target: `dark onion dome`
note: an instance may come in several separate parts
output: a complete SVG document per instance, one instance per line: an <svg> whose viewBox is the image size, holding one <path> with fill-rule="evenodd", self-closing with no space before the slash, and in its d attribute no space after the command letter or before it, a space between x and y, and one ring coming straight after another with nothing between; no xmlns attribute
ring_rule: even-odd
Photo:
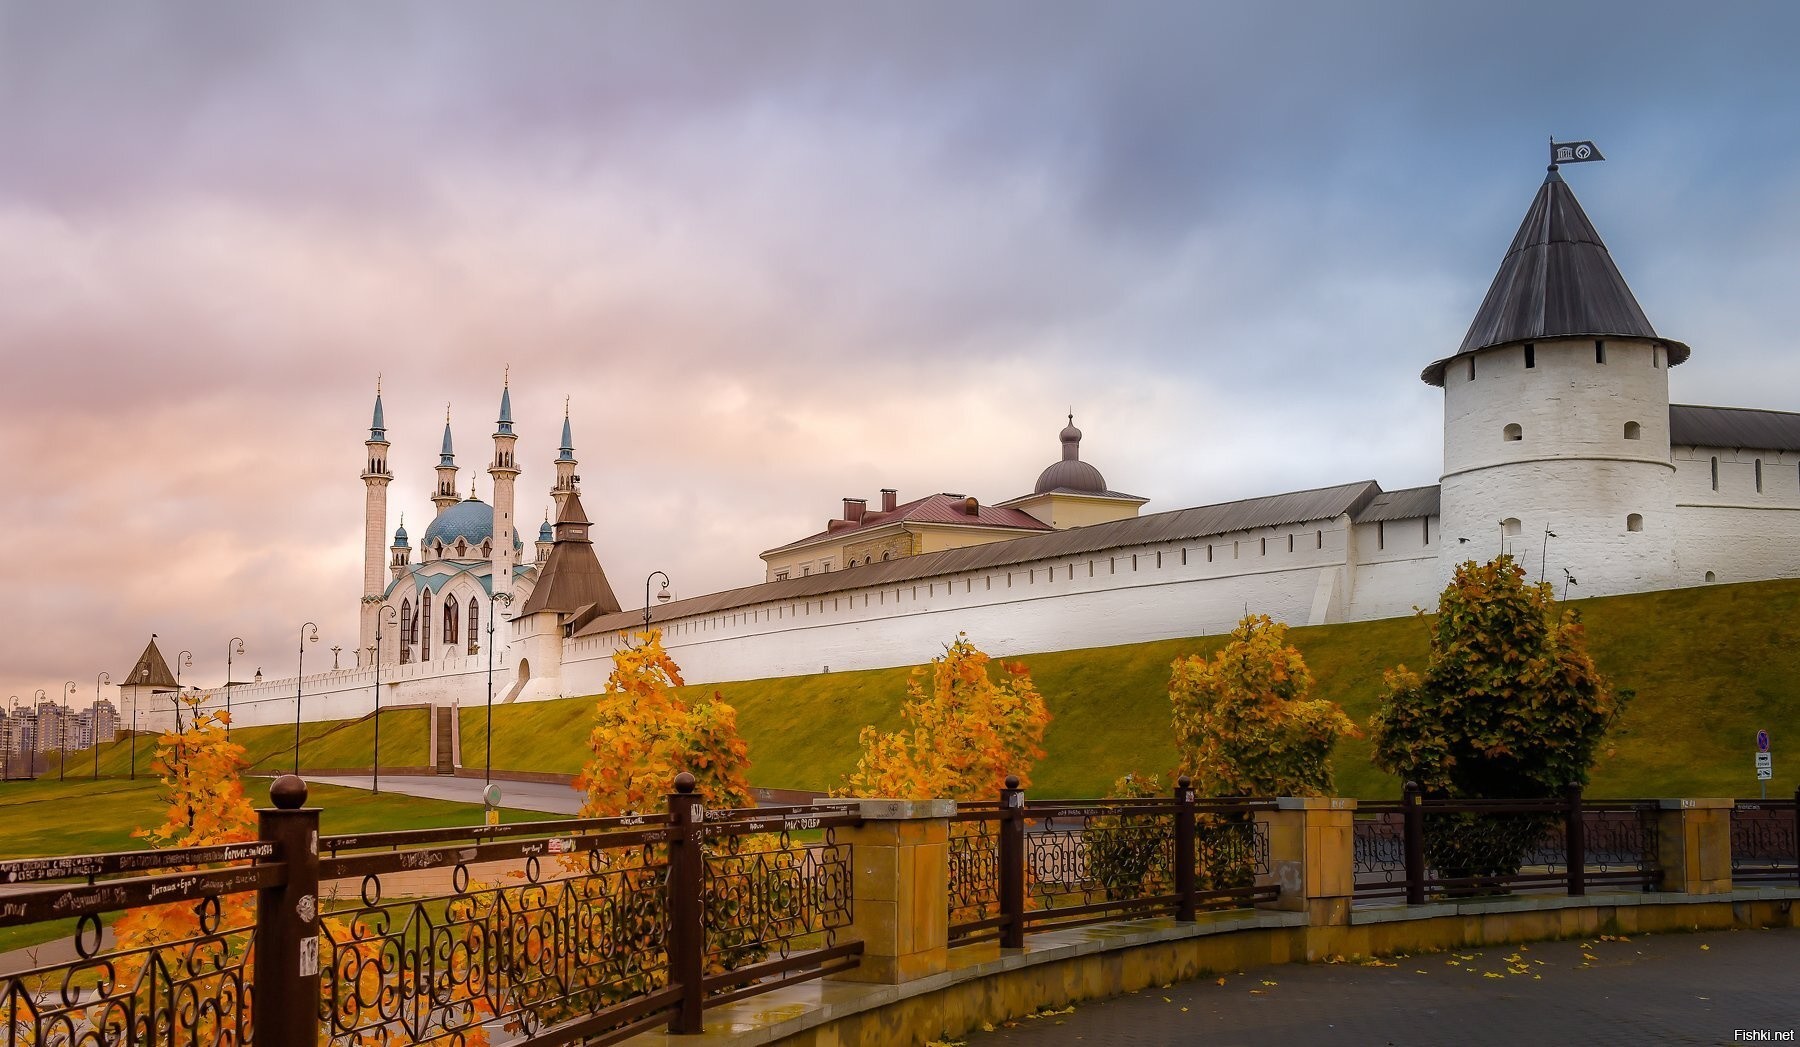
<svg viewBox="0 0 1800 1047"><path fill-rule="evenodd" d="M463 539L473 548L492 539L494 524L492 507L473 496L447 508L432 521L422 537L421 547L429 549L441 542L445 548L453 547L458 539ZM515 530L514 539L515 549L522 549L522 544Z"/></svg>
<svg viewBox="0 0 1800 1047"><path fill-rule="evenodd" d="M1559 338L1631 338L1658 342L1666 346L1670 367L1684 362L1690 354L1688 345L1658 336L1640 307L1592 224L1553 164L1532 203L1455 357L1435 361L1420 374L1427 384L1442 386L1449 360L1498 346Z"/></svg>
<svg viewBox="0 0 1800 1047"><path fill-rule="evenodd" d="M1043 470L1036 482L1033 494L1040 494L1058 491L1099 494L1108 492L1105 480L1096 467L1079 459L1079 446L1082 436L1081 430L1074 426L1071 413L1068 424L1059 434L1063 450L1062 459Z"/></svg>

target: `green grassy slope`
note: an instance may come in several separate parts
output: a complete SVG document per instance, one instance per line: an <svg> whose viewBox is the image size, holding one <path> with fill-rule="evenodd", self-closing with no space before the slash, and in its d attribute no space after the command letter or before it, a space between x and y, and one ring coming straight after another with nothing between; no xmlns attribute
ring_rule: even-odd
<svg viewBox="0 0 1800 1047"><path fill-rule="evenodd" d="M1594 795L1756 795L1751 763L1754 731L1767 728L1775 738L1775 772L1769 795L1790 797L1800 776L1800 580L1688 589L1579 601L1596 659L1620 686L1637 692L1594 775ZM1165 772L1175 763L1166 690L1169 663L1180 655L1216 651L1223 638L1209 637L1023 656L1054 714L1044 745L1048 753L1033 775L1036 796L1099 796L1126 770ZM738 710L740 730L751 745L751 781L765 787L830 788L855 766L857 733L864 724L893 729L910 669L900 668L709 685L688 691L721 691ZM1422 670L1429 642L1427 621L1407 618L1296 629L1290 633L1317 677L1317 693L1338 702L1361 724L1373 714L1385 669L1401 662ZM495 707L494 767L574 773L583 762L593 700L579 699ZM1341 745L1336 761L1340 793L1365 797L1397 796L1399 784L1370 765L1366 738ZM463 758L468 765L482 762L484 710L463 710Z"/></svg>
<svg viewBox="0 0 1800 1047"><path fill-rule="evenodd" d="M372 759L374 726L372 716L354 720L303 722L301 736L302 758L305 766L334 768L367 767ZM423 766L429 761L428 714L424 709L410 708L384 712L381 725L382 767ZM244 747L252 772L280 773L292 768L294 733L291 723L233 728L231 739ZM131 773L133 747L128 736L122 734L117 741L101 744L98 765L100 776L121 776ZM92 778L96 765L92 748L69 753L65 771L66 778ZM157 743L156 735L145 733L135 739L136 767L139 778L149 774ZM54 756L50 757L48 777L55 778L58 764Z"/></svg>

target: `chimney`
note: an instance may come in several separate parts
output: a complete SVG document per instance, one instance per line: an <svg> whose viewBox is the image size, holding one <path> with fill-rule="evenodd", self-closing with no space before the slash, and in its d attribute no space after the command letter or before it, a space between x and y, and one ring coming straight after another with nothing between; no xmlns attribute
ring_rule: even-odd
<svg viewBox="0 0 1800 1047"><path fill-rule="evenodd" d="M845 497L843 501L843 518L853 524L859 524L863 519L866 509L866 499Z"/></svg>
<svg viewBox="0 0 1800 1047"><path fill-rule="evenodd" d="M971 517L979 516L979 504L978 499L974 496L969 496L964 501L963 507L965 514Z"/></svg>
<svg viewBox="0 0 1800 1047"><path fill-rule="evenodd" d="M897 506L897 489L885 488L880 491L882 498L882 512L891 512L895 510Z"/></svg>

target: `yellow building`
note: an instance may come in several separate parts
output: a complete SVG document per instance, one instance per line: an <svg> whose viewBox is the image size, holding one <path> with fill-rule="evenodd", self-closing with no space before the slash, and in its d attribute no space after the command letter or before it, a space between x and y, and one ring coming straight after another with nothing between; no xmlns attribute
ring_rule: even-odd
<svg viewBox="0 0 1800 1047"><path fill-rule="evenodd" d="M1062 458L1042 471L1031 493L988 506L973 496L941 492L900 504L896 489L882 489L880 509L871 511L864 498L844 498L842 516L828 520L823 531L761 553L769 582L949 549L1005 541L1026 535L1135 517L1147 499L1108 490L1101 472L1078 456L1082 432L1073 426L1072 414L1061 434Z"/></svg>

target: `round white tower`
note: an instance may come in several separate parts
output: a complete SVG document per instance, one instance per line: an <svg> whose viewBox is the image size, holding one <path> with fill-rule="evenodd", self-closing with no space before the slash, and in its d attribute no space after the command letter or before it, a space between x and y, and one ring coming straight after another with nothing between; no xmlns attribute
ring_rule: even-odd
<svg viewBox="0 0 1800 1047"><path fill-rule="evenodd" d="M1445 390L1444 469L1441 481L1441 583L1447 583L1457 563L1511 552L1532 580L1573 581L1570 596L1595 596L1672 587L1676 582L1674 504L1669 439L1668 368L1688 358L1687 345L1657 336L1555 165L1540 188L1457 355L1430 364L1421 378Z"/></svg>

